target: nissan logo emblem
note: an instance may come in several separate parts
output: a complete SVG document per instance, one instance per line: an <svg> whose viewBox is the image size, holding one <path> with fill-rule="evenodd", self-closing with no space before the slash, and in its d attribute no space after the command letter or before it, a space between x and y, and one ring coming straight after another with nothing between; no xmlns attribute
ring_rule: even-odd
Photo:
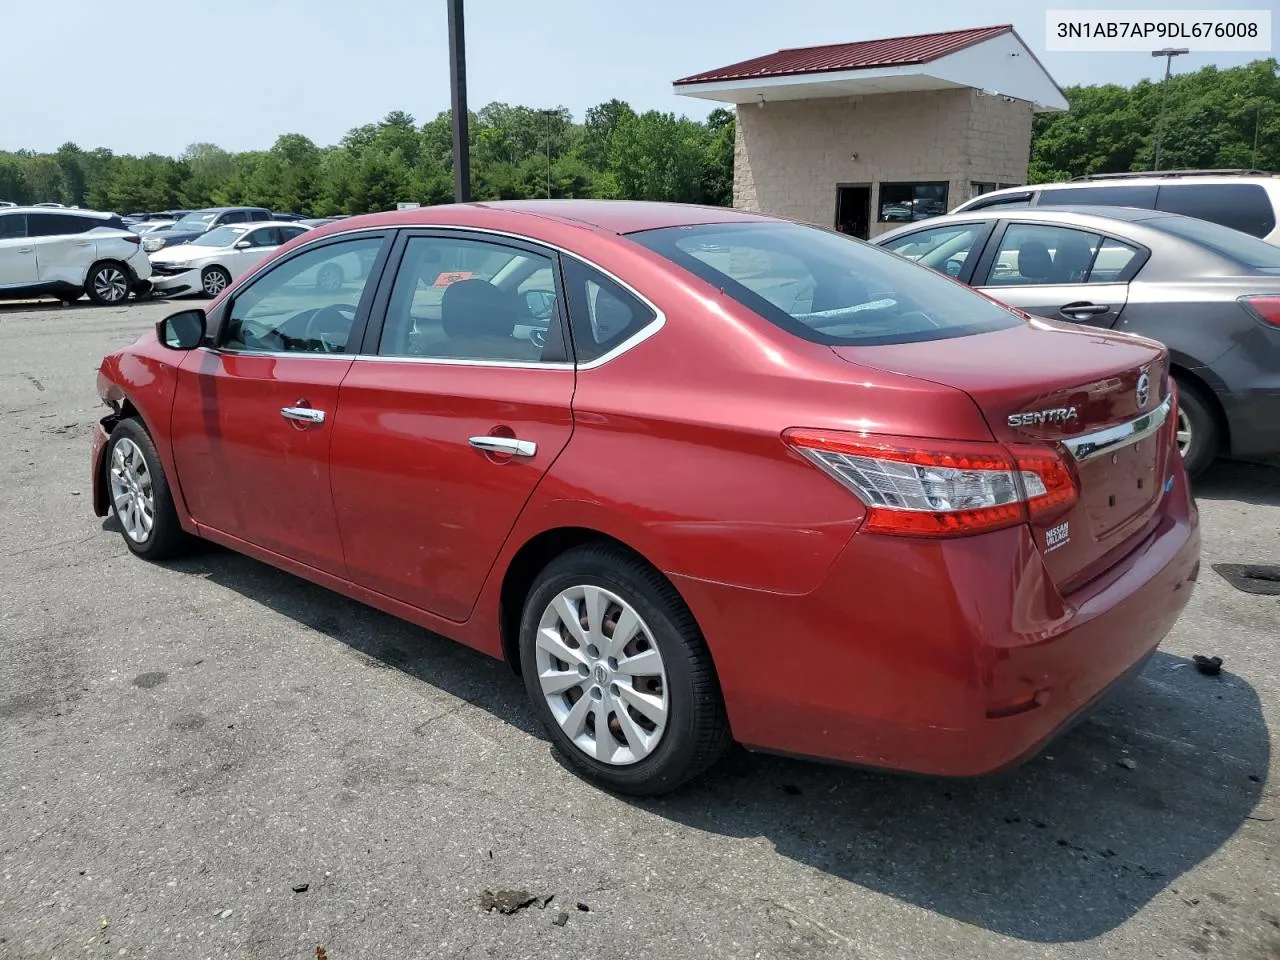
<svg viewBox="0 0 1280 960"><path fill-rule="evenodd" d="M1137 405L1139 410L1143 409L1148 403L1150 390L1150 382L1148 373L1143 372L1138 379L1136 387L1136 397Z"/></svg>

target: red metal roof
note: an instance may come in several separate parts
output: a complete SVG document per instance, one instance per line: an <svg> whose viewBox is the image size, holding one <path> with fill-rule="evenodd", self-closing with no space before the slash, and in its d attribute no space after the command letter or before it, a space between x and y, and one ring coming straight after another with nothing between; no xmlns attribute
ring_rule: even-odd
<svg viewBox="0 0 1280 960"><path fill-rule="evenodd" d="M1006 24L987 27L849 43L787 49L676 80L677 85L749 79L755 78L900 66L927 63L1011 31L1013 26Z"/></svg>

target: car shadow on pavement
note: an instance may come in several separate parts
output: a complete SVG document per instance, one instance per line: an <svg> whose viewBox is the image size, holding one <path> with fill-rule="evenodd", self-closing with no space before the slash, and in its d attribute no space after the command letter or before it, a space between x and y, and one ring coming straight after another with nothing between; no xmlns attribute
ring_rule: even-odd
<svg viewBox="0 0 1280 960"><path fill-rule="evenodd" d="M1179 886L1179 878L1268 811L1256 811L1270 762L1269 735L1254 688L1234 674L1202 676L1188 660L1157 652L1135 684L1032 761L1009 773L976 781L889 775L735 750L706 776L667 798L627 801L651 814L708 832L738 838L763 838L780 854L826 874L997 933L1035 942L1081 942L1119 926L1169 886L1187 898L1215 895L1216 891ZM212 546L166 567L203 577L349 646L371 666L397 669L465 701L539 739L545 739L518 680L505 664L249 558Z"/></svg>
<svg viewBox="0 0 1280 960"><path fill-rule="evenodd" d="M949 780L898 776L834 768L739 751L710 778L675 796L645 803L653 812L698 829L738 837L763 837L780 853L810 867L969 924L1028 941L1062 942L1092 939L1122 924L1168 886L1188 898L1211 896L1217 891L1179 888L1179 877L1214 853L1255 815L1270 762L1269 736L1256 692L1235 675L1202 676L1188 660L1158 652L1131 688L1021 768L982 780Z"/></svg>
<svg viewBox="0 0 1280 960"><path fill-rule="evenodd" d="M1196 499L1213 500L1231 500L1254 505L1280 506L1280 465L1240 461L1218 460L1194 481L1192 489Z"/></svg>

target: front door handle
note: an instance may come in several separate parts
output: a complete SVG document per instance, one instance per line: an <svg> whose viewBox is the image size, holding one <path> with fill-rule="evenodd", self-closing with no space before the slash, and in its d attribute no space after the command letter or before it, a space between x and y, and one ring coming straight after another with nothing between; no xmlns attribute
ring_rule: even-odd
<svg viewBox="0 0 1280 960"><path fill-rule="evenodd" d="M1111 308L1109 305L1096 304L1088 302L1079 302L1065 305L1059 309L1060 314L1070 319L1081 319L1086 317L1097 316L1110 312Z"/></svg>
<svg viewBox="0 0 1280 960"><path fill-rule="evenodd" d="M298 407L285 407L281 409L281 415L286 419L303 423L320 424L324 422L326 416L324 411L306 407Z"/></svg>
<svg viewBox="0 0 1280 960"><path fill-rule="evenodd" d="M524 457L531 457L536 454L537 446L535 442L499 436L485 435L471 437L468 442L472 446L486 452L503 454Z"/></svg>
<svg viewBox="0 0 1280 960"><path fill-rule="evenodd" d="M18 248L17 252L25 254L26 253L32 253L34 249L33 247L26 247L22 248Z"/></svg>

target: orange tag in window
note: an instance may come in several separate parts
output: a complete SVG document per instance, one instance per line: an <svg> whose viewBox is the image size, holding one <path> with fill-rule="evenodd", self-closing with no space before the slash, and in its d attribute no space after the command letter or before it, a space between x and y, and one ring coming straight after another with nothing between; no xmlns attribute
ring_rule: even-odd
<svg viewBox="0 0 1280 960"><path fill-rule="evenodd" d="M433 286L438 287L446 287L455 282L472 278L474 274L464 271L454 271L440 273L434 282Z"/></svg>

